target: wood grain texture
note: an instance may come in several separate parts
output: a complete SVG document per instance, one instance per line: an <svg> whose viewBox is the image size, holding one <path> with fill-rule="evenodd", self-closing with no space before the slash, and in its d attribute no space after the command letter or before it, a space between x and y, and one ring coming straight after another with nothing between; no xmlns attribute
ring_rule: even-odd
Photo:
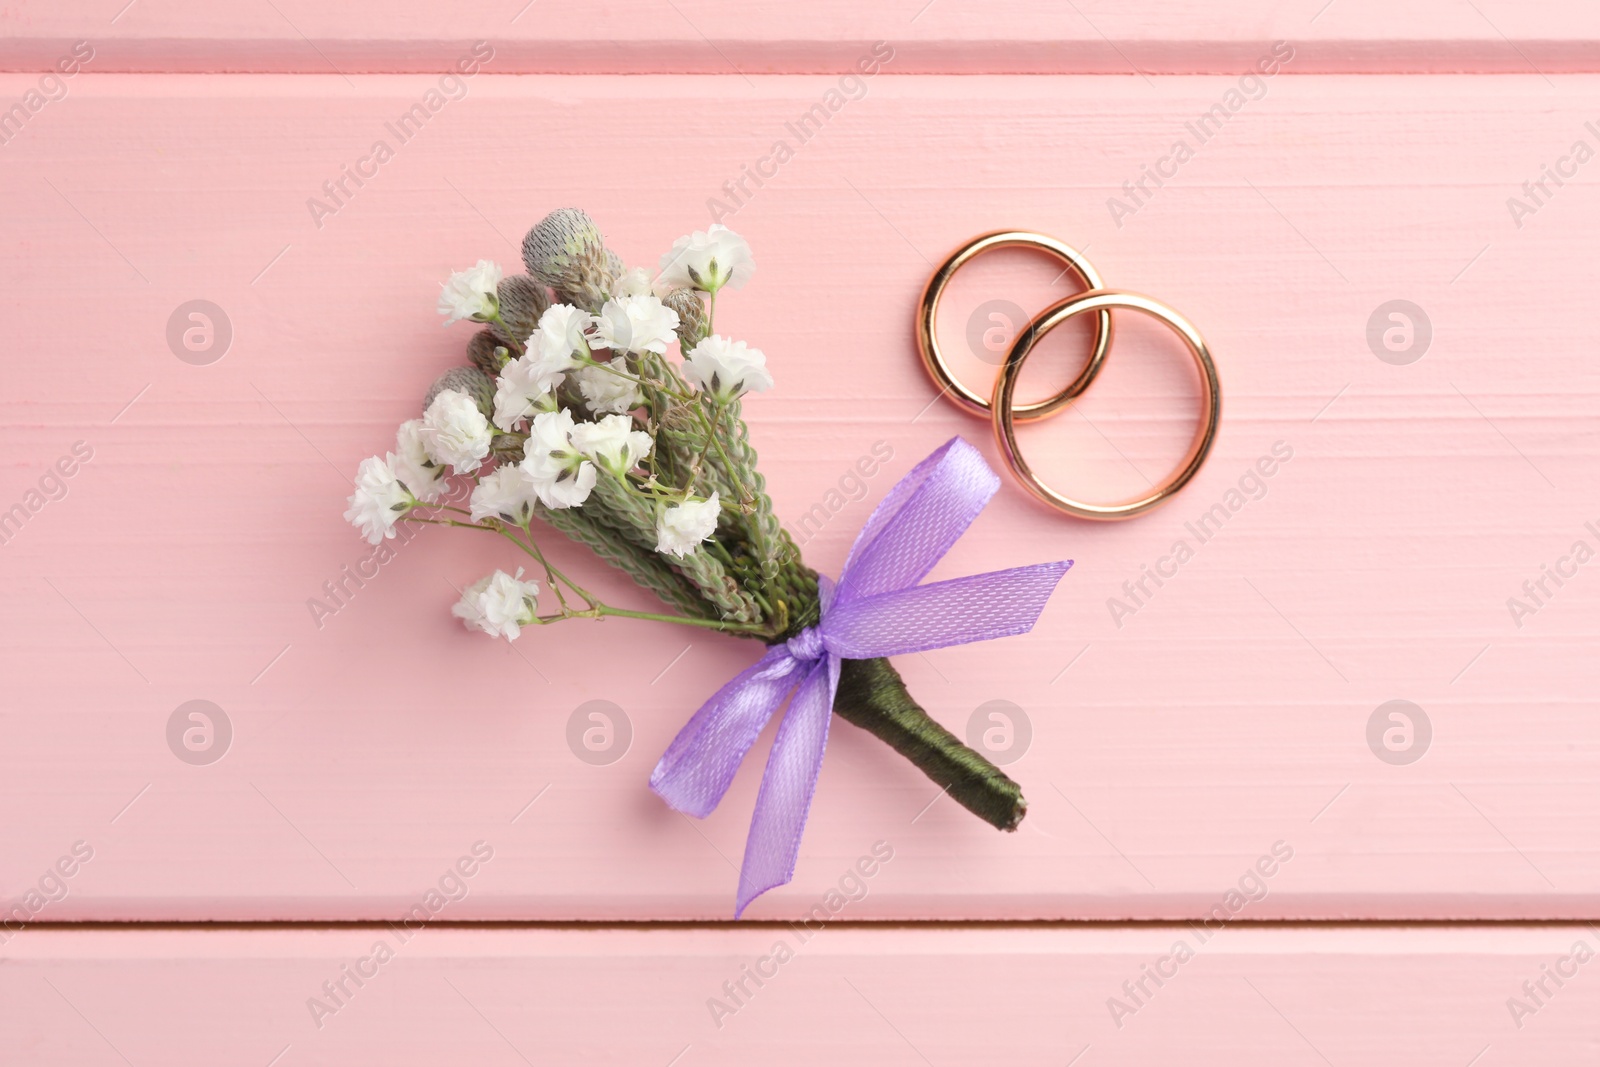
<svg viewBox="0 0 1600 1067"><path fill-rule="evenodd" d="M1022 1065L1192 1063L1370 1064L1374 1065L1580 1063L1593 1058L1600 998L1592 958L1580 965L1571 956L1579 941L1592 950L1597 938L1588 927L1224 929L1202 944L1190 927L924 929L818 928L806 936L786 926L748 925L707 929L423 929L404 942L389 928L254 930L31 930L6 947L0 989L8 1010L0 1048L7 1061L41 1066L123 1062L181 1067L234 1063L305 1067L351 1063L512 1065L521 1063L670 1064ZM307 1002L331 1003L322 984L341 981L338 1010L315 1012ZM1536 1009L1522 987L1543 980ZM741 981L748 996L730 997L723 985ZM1172 954L1180 942L1194 953L1181 965ZM1545 976L1559 965L1568 976L1559 986ZM392 958L376 963L377 943L389 944ZM343 976L359 967L368 975L359 985ZM1147 975L1158 967L1169 976L1158 986ZM1512 1015L1512 998L1533 1009ZM1112 1014L1112 999L1135 1009Z"/></svg>
<svg viewBox="0 0 1600 1067"><path fill-rule="evenodd" d="M864 4L848 0L772 6L712 0L594 4L501 0L488 4L443 4L421 0L335 4L282 0L267 4L218 4L195 0L19 0L0 13L0 70L48 70L74 41L90 40L98 51L94 69L109 72L395 73L448 71L476 39L495 42L497 70L508 73L844 73L876 41L892 42L899 54L893 69L903 73L1028 73L1185 74L1247 71L1273 39L1291 40L1301 49L1297 70L1312 73L1457 72L1543 74L1594 72L1600 59L1600 12L1578 0L1427 0L1401 5L1375 0L1247 0L1221 5L1200 0L1080 0L1076 2L911 0Z"/></svg>
<svg viewBox="0 0 1600 1067"><path fill-rule="evenodd" d="M1595 564L1581 567L1516 626L1506 602L1600 523L1592 238L1599 215L1590 162L1515 225L1506 200L1593 133L1595 78L1272 78L1119 226L1106 204L1240 83L1237 78L874 78L726 221L752 239L760 270L719 312L722 327L766 349L780 386L748 409L781 514L831 513L804 550L816 567L835 571L869 506L917 459L957 432L992 452L983 426L936 402L910 351L911 308L932 260L969 235L998 226L1032 226L1085 246L1110 283L1157 294L1201 325L1223 369L1224 428L1210 464L1168 511L1112 528L1067 522L1004 490L935 576L1068 556L1079 561L1031 636L906 658L899 666L932 713L961 733L986 701L1013 701L1031 720L1032 744L1011 768L1033 803L1021 833L1001 836L956 809L882 746L842 724L835 729L795 882L752 910L765 918L802 915L879 839L897 850L851 918L1185 917L1206 914L1280 840L1293 849L1247 917L1592 917L1600 896ZM709 221L707 202L839 83L833 77L476 77L403 145L386 128L439 82L432 76L80 76L3 147L9 356L0 366L0 507L40 502L1 550L0 895L20 900L78 840L95 851L35 919L348 919L399 915L477 840L497 850L451 918L724 918L766 742L704 825L670 814L644 787L650 766L692 709L756 652L749 644L626 623L555 628L507 647L462 632L447 612L457 586L508 560L490 547L428 531L321 620L307 606L366 550L339 515L358 459L384 447L438 371L460 361L467 331L441 331L431 306L444 273L487 254L512 264L521 231L551 207L586 205L629 261L649 263L680 233ZM1024 438L1047 476L1086 492L1133 492L1178 458L1194 418L1191 373L1159 336L1130 322L1103 378L1076 411ZM1056 270L1019 258L975 272L950 299L951 344L983 299L1043 306ZM165 740L173 710L194 698L217 702L232 720L232 748L210 767L180 763ZM1432 720L1431 749L1408 767L1380 762L1365 740L1374 709L1394 697L1417 702ZM594 698L616 702L632 722L631 747L608 767L581 763L566 742L570 715ZM219 362L186 364L167 345L168 317L197 297L224 307L234 338ZM1397 297L1426 309L1432 346L1410 366L1382 362L1368 345L1368 318ZM1279 442L1294 453L1205 545L1188 530ZM396 153L318 228L306 203L387 137ZM1186 537L1196 554L1119 626L1106 604ZM618 601L647 602L572 549L560 557ZM93 450L58 498L40 479L80 440ZM858 493L851 468L881 440L894 456ZM1063 336L1035 357L1063 377L1082 348ZM22 98L37 76L0 77L0 101Z"/></svg>

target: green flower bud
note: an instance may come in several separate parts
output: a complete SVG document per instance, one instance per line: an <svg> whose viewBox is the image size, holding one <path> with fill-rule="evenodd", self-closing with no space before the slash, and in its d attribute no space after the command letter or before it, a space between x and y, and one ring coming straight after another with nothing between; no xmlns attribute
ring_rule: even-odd
<svg viewBox="0 0 1600 1067"><path fill-rule="evenodd" d="M605 248L604 240L593 220L581 209L563 208L551 213L528 231L522 244L523 260L530 274L551 288L559 301L575 305L591 313L597 313L608 298L611 285L620 274L620 261Z"/></svg>
<svg viewBox="0 0 1600 1067"><path fill-rule="evenodd" d="M505 343L493 330L485 329L476 333L468 343L467 354L473 366L491 377L497 377L504 363L511 357Z"/></svg>
<svg viewBox="0 0 1600 1067"><path fill-rule="evenodd" d="M677 335L683 352L687 353L709 334L711 324L704 304L698 292L686 288L673 290L663 298L663 304L677 313L679 320Z"/></svg>
<svg viewBox="0 0 1600 1067"><path fill-rule="evenodd" d="M548 293L543 283L528 275L510 275L501 281L497 291L500 316L511 336L507 337L500 332L497 324L490 327L500 338L500 342L514 348L524 343L536 328L540 317L549 305Z"/></svg>

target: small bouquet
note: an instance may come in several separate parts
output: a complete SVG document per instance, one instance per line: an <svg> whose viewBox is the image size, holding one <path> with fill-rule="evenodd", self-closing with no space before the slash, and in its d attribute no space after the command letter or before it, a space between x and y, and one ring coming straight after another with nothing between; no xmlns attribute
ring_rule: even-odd
<svg viewBox="0 0 1600 1067"><path fill-rule="evenodd" d="M678 239L654 273L625 266L584 211L563 208L530 229L521 248L528 273L507 276L490 260L450 277L438 301L447 324L466 319L484 326L467 343L468 364L449 369L427 390L420 417L400 425L394 452L362 461L345 517L377 545L403 521L489 533L526 558L513 574L501 569L471 585L451 611L470 629L516 641L526 627L618 617L721 631L764 643L766 655L719 690L689 721L651 775L650 786L674 808L701 818L715 808L763 727L788 699L762 781L738 888L736 916L759 894L791 879L833 712L891 745L965 807L1001 830L1015 830L1027 809L1018 784L924 713L886 657L1028 631L1070 562L1048 563L942 582L919 584L985 505L999 483L975 449L957 437L919 464L873 512L836 583L808 568L774 512L742 412L743 397L774 386L763 352L713 330L718 293L748 282L755 266L747 242L720 224ZM581 543L657 597L668 611L639 611L607 604L552 564L539 542L549 529Z"/></svg>

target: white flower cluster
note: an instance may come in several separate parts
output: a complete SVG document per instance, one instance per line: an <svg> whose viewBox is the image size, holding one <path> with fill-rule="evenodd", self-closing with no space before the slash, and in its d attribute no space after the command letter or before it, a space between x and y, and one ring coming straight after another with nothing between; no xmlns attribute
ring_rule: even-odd
<svg viewBox="0 0 1600 1067"><path fill-rule="evenodd" d="M444 285L438 303L438 311L446 316L445 325L464 319L487 322L498 310L497 290L503 276L501 268L492 261L480 260L476 266L467 270L453 273Z"/></svg>
<svg viewBox="0 0 1600 1067"><path fill-rule="evenodd" d="M741 341L734 341L715 334L702 339L687 355L683 367L684 378L699 389L725 402L747 391L760 392L771 388L774 382L765 366L765 354Z"/></svg>
<svg viewBox="0 0 1600 1067"><path fill-rule="evenodd" d="M532 624L537 614L538 582L522 580L523 569L519 567L515 576L499 570L468 587L459 602L452 607L452 615L462 619L466 628L478 630L492 637L501 635L512 641L519 637L521 626Z"/></svg>
<svg viewBox="0 0 1600 1067"><path fill-rule="evenodd" d="M727 227L716 225L676 240L654 279L642 268L621 271L600 296L610 295L595 314L566 302L549 304L534 329L494 376L492 400L458 388L440 388L422 416L400 426L394 451L362 461L345 516L374 545L391 536L402 519L528 530L537 505L554 510L583 507L603 477L614 480L655 508L656 551L681 561L715 535L722 509L718 493L668 492L643 465L652 458L658 426L645 408L643 362L663 359L679 338L680 316L656 294L684 288L714 294L725 285L741 288L755 269L748 244ZM699 338L673 373L684 402L699 406L713 436L725 407L746 392L763 392L774 385L761 350L713 333ZM537 620L538 584L500 571L472 585L452 611L468 628L511 639ZM437 305L447 324L465 319L504 327L497 290L505 276L498 265L485 259L469 270L454 273L444 285ZM467 511L412 513L442 507L451 474L471 479L473 486Z"/></svg>
<svg viewBox="0 0 1600 1067"><path fill-rule="evenodd" d="M735 289L742 288L753 274L755 266L747 243L735 232L720 224L712 224L707 231L698 231L678 239L671 250L661 257L659 283L668 288L695 288L713 293L730 283Z"/></svg>

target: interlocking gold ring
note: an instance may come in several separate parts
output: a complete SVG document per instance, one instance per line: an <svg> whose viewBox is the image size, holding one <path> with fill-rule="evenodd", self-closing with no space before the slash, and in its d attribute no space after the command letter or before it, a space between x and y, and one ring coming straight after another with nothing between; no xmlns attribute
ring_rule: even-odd
<svg viewBox="0 0 1600 1067"><path fill-rule="evenodd" d="M991 413L996 442L1008 465L1031 494L1044 503L1078 517L1096 520L1128 519L1159 506L1185 486L1194 477L1212 447L1220 415L1221 397L1216 370L1205 342L1193 325L1171 308L1147 296L1125 291L1094 289L1057 302L1030 322L1016 337L997 378L991 401ZM1112 308L1136 310L1162 321L1182 338L1195 360L1200 374L1204 398L1201 421L1184 462L1173 477L1144 496L1120 503L1107 505L1078 502L1047 487L1037 478L1020 452L1016 441L1015 424L1022 411L1013 407L1013 394L1023 363L1038 341L1061 323L1077 315L1093 311L1106 316Z"/></svg>
<svg viewBox="0 0 1600 1067"><path fill-rule="evenodd" d="M938 304L951 277L967 262L986 252L1007 247L1027 247L1046 252L1061 260L1091 290L1102 289L1103 281L1091 263L1076 249L1046 235L1024 231L998 231L977 236L954 251L931 275L924 290L917 319L917 346L924 366L942 393L949 393L961 409L980 417L991 416L991 400L958 382L950 372L935 335L935 318ZM1096 318L1096 332L1090 359L1076 379L1055 395L1038 402L1015 405L1011 418L1027 422L1052 414L1084 391L1099 372L1112 339L1112 323L1109 311L1101 311Z"/></svg>

